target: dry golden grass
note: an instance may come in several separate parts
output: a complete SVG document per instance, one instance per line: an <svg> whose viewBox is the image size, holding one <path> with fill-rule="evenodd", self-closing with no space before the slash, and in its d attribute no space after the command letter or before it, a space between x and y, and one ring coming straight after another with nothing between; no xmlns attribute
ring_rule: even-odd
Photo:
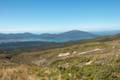
<svg viewBox="0 0 120 80"><path fill-rule="evenodd" d="M22 65L18 65L20 66L16 66L10 67L12 66L7 67L9 66L4 66L3 68L3 65L0 69L0 80L50 80L48 79L57 80L64 80L60 78L62 77L56 73L58 72L54 69L45 68L35 67L37 66Z"/></svg>
<svg viewBox="0 0 120 80"><path fill-rule="evenodd" d="M5 67L1 68L0 71L0 80L37 80L37 78L35 74L29 72L28 68L26 66L22 65L21 66L10 68L12 67L6 67L8 68Z"/></svg>

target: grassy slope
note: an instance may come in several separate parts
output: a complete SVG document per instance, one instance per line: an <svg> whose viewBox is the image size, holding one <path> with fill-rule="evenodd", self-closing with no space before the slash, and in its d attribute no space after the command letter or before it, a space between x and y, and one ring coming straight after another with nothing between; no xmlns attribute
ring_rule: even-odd
<svg viewBox="0 0 120 80"><path fill-rule="evenodd" d="M115 38L105 38L92 41L88 41L81 43L80 43L66 47L54 49L52 49L44 51L27 53L23 53L11 56L2 54L0 56L0 64L1 62L0 69L0 80L50 80L48 79L55 80L120 80L120 43L119 38ZM32 79L31 77L32 75Z"/></svg>

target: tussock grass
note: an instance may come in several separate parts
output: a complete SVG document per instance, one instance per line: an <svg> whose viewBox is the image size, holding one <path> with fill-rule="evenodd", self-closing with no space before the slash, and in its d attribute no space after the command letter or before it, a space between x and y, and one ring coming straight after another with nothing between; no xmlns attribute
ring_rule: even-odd
<svg viewBox="0 0 120 80"><path fill-rule="evenodd" d="M29 72L28 68L26 66L22 65L21 66L15 67L11 68L13 67L6 67L0 68L0 80L37 80L37 78L35 74Z"/></svg>

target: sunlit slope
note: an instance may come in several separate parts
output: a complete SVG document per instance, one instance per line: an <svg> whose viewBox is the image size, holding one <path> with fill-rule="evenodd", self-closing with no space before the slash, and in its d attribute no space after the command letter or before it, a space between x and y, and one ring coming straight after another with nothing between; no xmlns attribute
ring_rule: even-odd
<svg viewBox="0 0 120 80"><path fill-rule="evenodd" d="M21 71L24 69L20 68L19 70L20 65L24 65L25 69L26 69L26 73L25 73L27 76L26 80L29 80L29 77L33 76L34 80L38 79L43 80L50 80L48 79L57 80L120 80L120 38L118 37L109 37L107 38L101 38L94 40L80 42L80 43L78 42L70 46L60 48L34 52L24 53L12 55L4 55L6 54L1 55L1 69L3 69L3 67L6 67L6 71L8 71L7 68L9 69L14 68ZM24 77L22 72L17 74L12 74L12 76L17 75L15 76L20 76ZM7 79L2 79L5 80Z"/></svg>

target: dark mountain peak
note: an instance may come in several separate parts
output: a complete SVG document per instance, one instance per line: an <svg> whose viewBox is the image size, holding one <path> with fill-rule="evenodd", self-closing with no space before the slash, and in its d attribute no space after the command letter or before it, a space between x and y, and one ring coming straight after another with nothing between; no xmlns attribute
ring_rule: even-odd
<svg viewBox="0 0 120 80"><path fill-rule="evenodd" d="M70 31L62 33L65 34L93 34L88 32L77 30L72 30Z"/></svg>
<svg viewBox="0 0 120 80"><path fill-rule="evenodd" d="M65 32L59 35L68 35L75 36L79 35L84 36L86 35L90 35L94 36L92 35L96 36L93 34L88 32L77 30L70 30L72 31ZM79 36L79 37L80 37L81 36Z"/></svg>
<svg viewBox="0 0 120 80"><path fill-rule="evenodd" d="M44 33L40 35L43 36L49 36L53 34L48 33Z"/></svg>
<svg viewBox="0 0 120 80"><path fill-rule="evenodd" d="M71 30L69 31L67 32L83 32L85 31L75 30Z"/></svg>
<svg viewBox="0 0 120 80"><path fill-rule="evenodd" d="M22 34L32 35L34 33L26 32Z"/></svg>
<svg viewBox="0 0 120 80"><path fill-rule="evenodd" d="M71 31L66 31L69 32L83 32L79 30L69 30Z"/></svg>

